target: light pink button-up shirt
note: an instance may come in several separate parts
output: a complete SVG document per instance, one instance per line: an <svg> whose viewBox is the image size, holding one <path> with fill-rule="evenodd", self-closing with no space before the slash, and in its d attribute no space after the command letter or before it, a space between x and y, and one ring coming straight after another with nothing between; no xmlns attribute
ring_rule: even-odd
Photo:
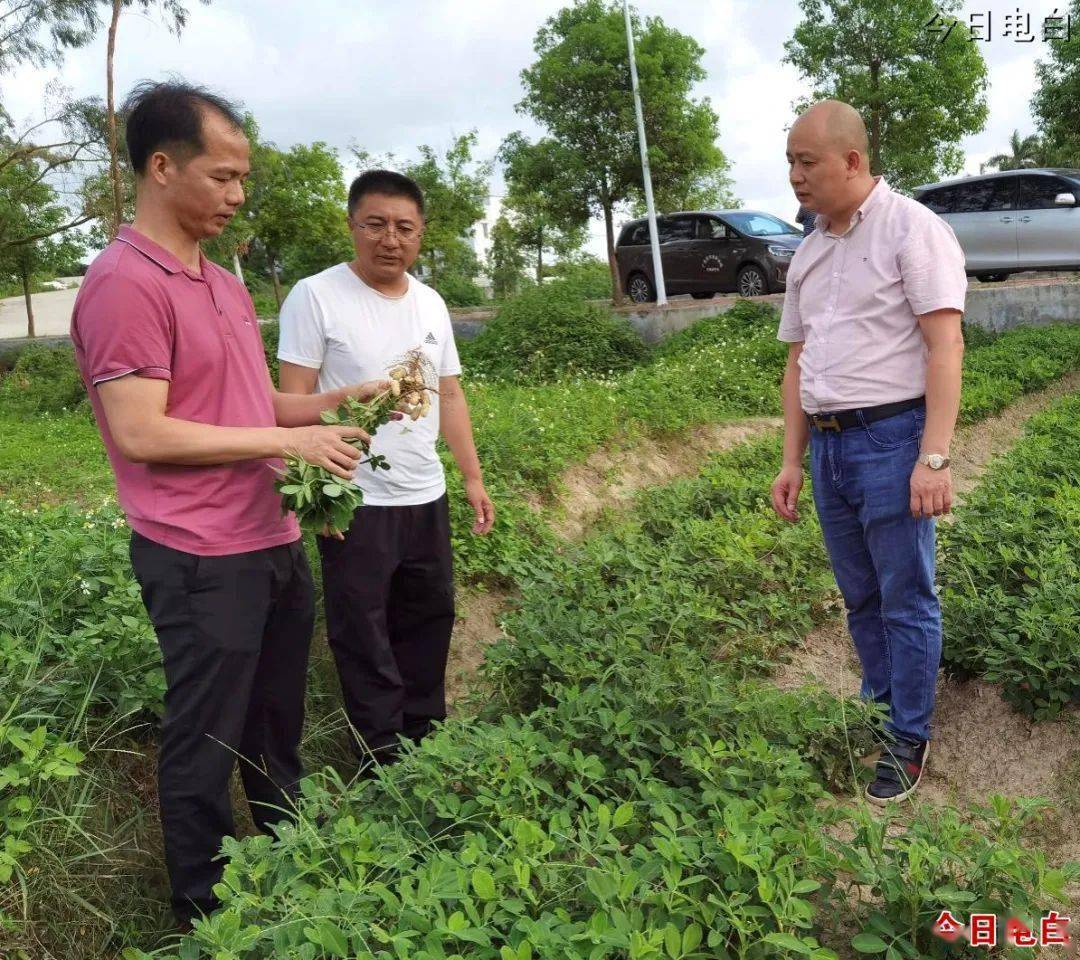
<svg viewBox="0 0 1080 960"><path fill-rule="evenodd" d="M966 288L965 257L950 226L922 204L892 191L881 177L857 212L843 237L828 232L828 219L818 216L817 228L801 243L790 264L778 339L805 344L799 359L802 407L808 413L832 412L884 404L923 396L926 382L927 348L916 317L941 309L964 310Z"/></svg>

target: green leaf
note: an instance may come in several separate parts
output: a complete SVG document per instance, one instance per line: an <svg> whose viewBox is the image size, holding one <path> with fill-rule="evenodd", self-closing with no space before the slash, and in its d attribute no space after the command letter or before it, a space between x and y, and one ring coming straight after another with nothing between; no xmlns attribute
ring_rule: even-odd
<svg viewBox="0 0 1080 960"><path fill-rule="evenodd" d="M684 953L692 953L701 944L703 935L702 927L696 923L692 923L684 930L682 940L682 949Z"/></svg>
<svg viewBox="0 0 1080 960"><path fill-rule="evenodd" d="M673 924L668 924L664 932L664 936L665 948L671 960L679 960L681 953L681 937L677 928Z"/></svg>
<svg viewBox="0 0 1080 960"><path fill-rule="evenodd" d="M478 897L485 901L490 901L496 898L496 888L494 880L490 872L482 868L476 868L472 874L472 886Z"/></svg>
<svg viewBox="0 0 1080 960"><path fill-rule="evenodd" d="M879 937L873 934L866 933L861 933L853 938L850 945L859 953L880 953L888 950L888 945Z"/></svg>
<svg viewBox="0 0 1080 960"><path fill-rule="evenodd" d="M821 883L810 879L803 879L796 883L792 890L792 894L804 894L813 892L821 888Z"/></svg>
<svg viewBox="0 0 1080 960"><path fill-rule="evenodd" d="M811 948L796 937L787 933L772 932L765 937L766 942L779 946L803 955L807 955L811 953Z"/></svg>
<svg viewBox="0 0 1080 960"><path fill-rule="evenodd" d="M623 803L615 810L612 821L615 827L621 827L626 825L633 819L634 813L634 808L632 803Z"/></svg>

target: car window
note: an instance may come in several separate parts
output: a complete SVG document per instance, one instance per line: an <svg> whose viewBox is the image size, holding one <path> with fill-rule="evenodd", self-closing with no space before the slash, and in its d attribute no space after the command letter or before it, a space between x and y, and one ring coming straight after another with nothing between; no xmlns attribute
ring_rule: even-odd
<svg viewBox="0 0 1080 960"><path fill-rule="evenodd" d="M721 239L727 239L730 235L727 227L723 222L713 218L703 218L698 221L698 238L710 240Z"/></svg>
<svg viewBox="0 0 1080 960"><path fill-rule="evenodd" d="M693 217L678 217L662 222L658 227L660 243L665 243L693 239L695 231L695 222Z"/></svg>
<svg viewBox="0 0 1080 960"><path fill-rule="evenodd" d="M787 235L793 235L802 236L802 230L777 218L770 215L757 213L724 214L734 227L742 233L754 237L763 237Z"/></svg>
<svg viewBox="0 0 1080 960"><path fill-rule="evenodd" d="M1052 176L1044 176L1028 175L1020 178L1020 209L1029 210L1056 208L1055 197L1061 193L1070 193L1075 196L1077 191L1074 185L1063 179Z"/></svg>
<svg viewBox="0 0 1080 960"><path fill-rule="evenodd" d="M939 214L954 213L973 213L1015 209L1016 177L1011 177L977 180L931 191L919 199L934 212Z"/></svg>
<svg viewBox="0 0 1080 960"><path fill-rule="evenodd" d="M956 188L946 187L928 191L918 199L936 214L944 214L953 212L953 200Z"/></svg>

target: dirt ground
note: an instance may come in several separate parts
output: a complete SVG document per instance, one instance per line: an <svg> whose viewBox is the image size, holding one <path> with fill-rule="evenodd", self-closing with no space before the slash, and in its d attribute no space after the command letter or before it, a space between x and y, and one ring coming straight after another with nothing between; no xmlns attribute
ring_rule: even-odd
<svg viewBox="0 0 1080 960"><path fill-rule="evenodd" d="M984 802L995 793L1010 797L1044 797L1054 805L1029 839L1043 851L1053 866L1080 858L1080 710L1073 709L1057 721L1032 722L1010 708L996 686L977 680L939 679L932 751L926 775L915 802L962 808ZM1043 391L1023 398L1002 415L958 431L952 450L954 488L959 502L974 487L992 460L1008 450L1022 434L1026 421L1060 397L1080 389L1080 374L1073 374ZM857 696L862 676L842 614L838 595L830 601L837 615L808 634L789 662L778 667L774 680L781 688L790 689L811 682L840 697ZM1080 890L1071 891L1074 911L1080 906ZM1065 956L1080 956L1080 945L1076 943Z"/></svg>

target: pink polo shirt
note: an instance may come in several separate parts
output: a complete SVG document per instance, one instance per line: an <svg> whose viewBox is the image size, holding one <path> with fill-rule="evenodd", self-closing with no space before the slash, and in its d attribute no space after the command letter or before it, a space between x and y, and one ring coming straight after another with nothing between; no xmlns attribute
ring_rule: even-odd
<svg viewBox="0 0 1080 960"><path fill-rule="evenodd" d="M891 190L881 177L841 237L828 232L828 219L819 215L816 228L799 246L790 264L778 339L805 344L799 359L802 409L812 414L873 406L915 398L925 394L927 349L917 316L948 307L964 312L967 283L964 255L950 226L925 206Z"/></svg>
<svg viewBox="0 0 1080 960"><path fill-rule="evenodd" d="M280 496L272 488L280 461L257 460L214 466L131 463L120 453L109 430L96 385L129 374L170 381L166 412L172 418L224 426L273 427L275 423L270 380L253 306L245 287L233 276L203 256L200 274L187 269L175 256L126 225L115 240L92 262L76 299L70 330L76 356L116 478L119 500L132 528L153 542L205 557L241 553L290 543L301 535L293 515L282 517Z"/></svg>

